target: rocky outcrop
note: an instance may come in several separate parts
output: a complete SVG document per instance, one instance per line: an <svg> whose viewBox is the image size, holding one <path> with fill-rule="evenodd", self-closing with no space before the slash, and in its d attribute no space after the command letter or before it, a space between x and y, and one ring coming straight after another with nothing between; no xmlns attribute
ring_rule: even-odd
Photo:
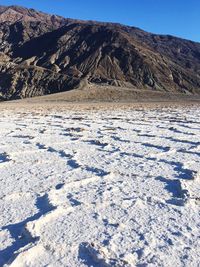
<svg viewBox="0 0 200 267"><path fill-rule="evenodd" d="M118 24L80 21L45 14L34 10L10 6L12 7L0 7L0 89L1 99L11 99L29 97L70 90L89 83L95 83L142 89L146 89L158 91L177 92L185 94L200 94L200 44L174 37L158 35L147 33L139 29Z"/></svg>
<svg viewBox="0 0 200 267"><path fill-rule="evenodd" d="M59 27L65 24L68 20L59 16L53 15L49 15L42 12L37 11L33 9L29 9L18 6L0 6L0 22L6 22L15 23L20 21L27 22L34 22L32 21L45 23L54 27Z"/></svg>

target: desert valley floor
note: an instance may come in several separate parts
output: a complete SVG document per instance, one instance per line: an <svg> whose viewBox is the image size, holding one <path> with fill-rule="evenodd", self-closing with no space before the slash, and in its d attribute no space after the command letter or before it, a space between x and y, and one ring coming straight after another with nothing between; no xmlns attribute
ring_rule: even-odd
<svg viewBox="0 0 200 267"><path fill-rule="evenodd" d="M32 109L1 106L0 129L0 266L32 267L47 266L65 266L69 267L84 266L104 267L115 266L127 266L148 267L158 266L195 267L200 266L200 105L188 105L108 109L91 109L39 108Z"/></svg>

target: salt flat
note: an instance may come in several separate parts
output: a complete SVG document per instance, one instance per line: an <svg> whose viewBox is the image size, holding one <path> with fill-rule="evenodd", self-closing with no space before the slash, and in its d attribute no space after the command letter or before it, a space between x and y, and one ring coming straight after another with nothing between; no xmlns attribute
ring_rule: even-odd
<svg viewBox="0 0 200 267"><path fill-rule="evenodd" d="M200 266L200 105L184 106L117 109L82 110L48 109L6 108L1 106L0 128L0 266L70 266L136 266L140 267L149 266Z"/></svg>

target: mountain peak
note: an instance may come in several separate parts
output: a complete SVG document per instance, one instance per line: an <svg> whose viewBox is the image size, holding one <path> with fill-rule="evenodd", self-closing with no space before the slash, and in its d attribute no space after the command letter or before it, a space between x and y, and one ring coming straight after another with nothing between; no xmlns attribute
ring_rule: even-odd
<svg viewBox="0 0 200 267"><path fill-rule="evenodd" d="M0 91L0 99L7 99L20 98L65 91L90 83L112 86L126 87L139 90L144 89L151 91L188 94L200 94L200 44L166 35L155 35L136 28L118 24L75 20L47 14L38 11L17 6L0 7L0 78L1 82Z"/></svg>
<svg viewBox="0 0 200 267"><path fill-rule="evenodd" d="M34 10L35 9L29 8L25 8L20 6L12 5L10 6L0 6L0 22L17 23L15 22L22 21L27 22L34 21L41 22L49 24L49 23L53 23L58 26L62 26L63 24L66 20L63 18L59 16L46 14L42 12Z"/></svg>

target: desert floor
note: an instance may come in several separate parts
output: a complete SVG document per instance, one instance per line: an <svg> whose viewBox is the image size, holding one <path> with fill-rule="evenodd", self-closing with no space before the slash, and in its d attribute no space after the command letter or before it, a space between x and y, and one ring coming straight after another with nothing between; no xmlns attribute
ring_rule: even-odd
<svg viewBox="0 0 200 267"><path fill-rule="evenodd" d="M135 266L139 267L150 266L187 266L196 267L200 265L200 105L194 102L186 103L152 103L148 104L114 103L81 103L25 103L21 104L17 103L4 103L0 105L0 256L0 266L60 266L74 267L79 266Z"/></svg>

